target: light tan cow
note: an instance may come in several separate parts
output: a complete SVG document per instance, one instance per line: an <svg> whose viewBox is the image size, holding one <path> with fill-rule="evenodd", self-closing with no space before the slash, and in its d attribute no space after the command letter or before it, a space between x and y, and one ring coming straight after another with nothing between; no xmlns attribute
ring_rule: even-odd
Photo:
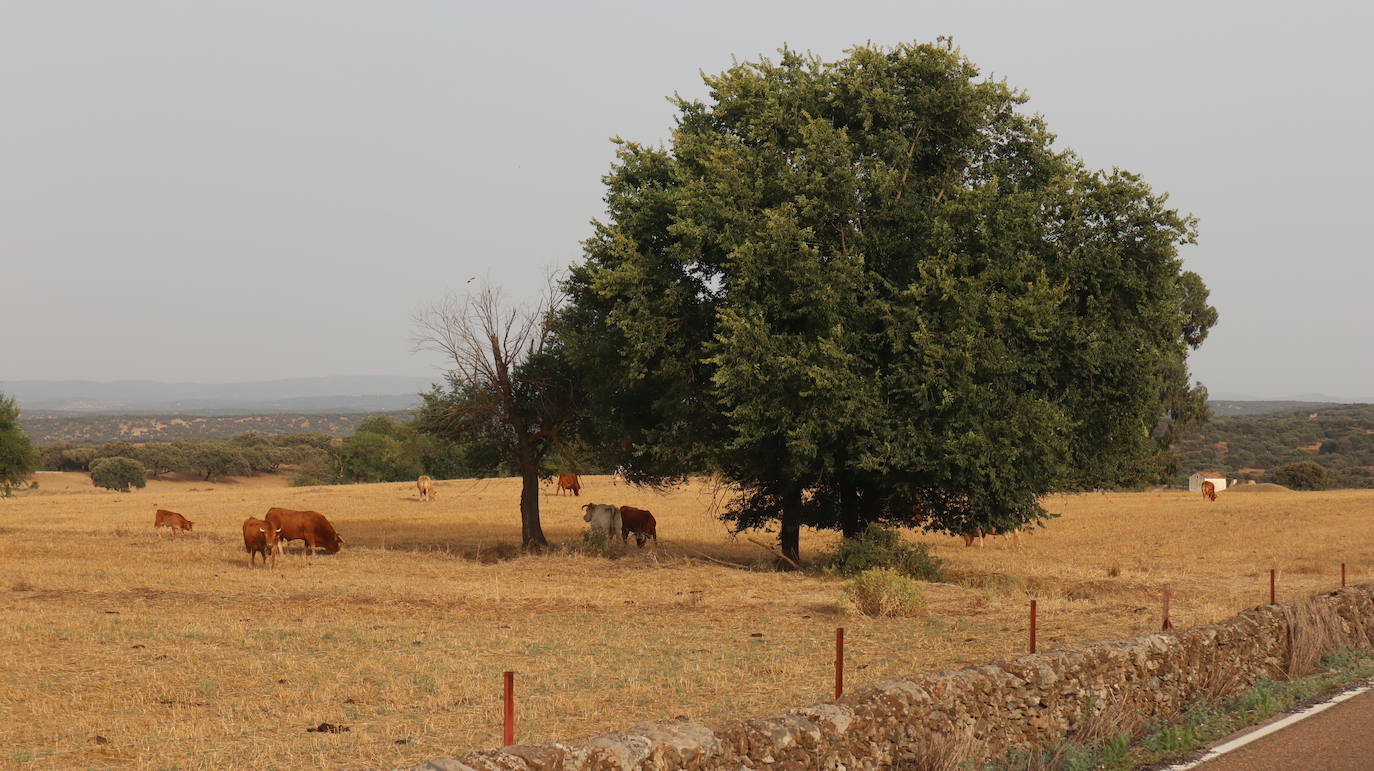
<svg viewBox="0 0 1374 771"><path fill-rule="evenodd" d="M987 536L1011 535L1014 547L1019 549L1020 545L1019 530L1012 530L1008 531L991 528L987 529L981 528L973 528L975 529L960 534L964 540L966 548L972 546L975 540L977 541L979 548L984 548Z"/></svg>
<svg viewBox="0 0 1374 771"><path fill-rule="evenodd" d="M417 481L417 486L421 500L426 502L434 500L437 495L437 490L431 477L422 474Z"/></svg>

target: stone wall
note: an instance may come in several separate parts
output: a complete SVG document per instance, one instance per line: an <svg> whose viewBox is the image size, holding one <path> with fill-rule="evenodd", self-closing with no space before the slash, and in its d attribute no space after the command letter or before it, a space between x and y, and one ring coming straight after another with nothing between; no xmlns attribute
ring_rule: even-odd
<svg viewBox="0 0 1374 771"><path fill-rule="evenodd" d="M965 760L999 757L1015 746L1027 751L1047 747L1065 738L1102 737L1110 728L1154 718L1171 719L1192 699L1232 696L1261 679L1307 673L1326 650L1374 646L1374 583L1311 597L1293 604L1256 607L1216 624L1122 641L1026 656L982 667L898 677L827 703L772 716L709 726L685 720L639 726L594 737L584 742L522 745L431 762L415 769L455 771L539 771L622 769L809 769L946 768Z"/></svg>

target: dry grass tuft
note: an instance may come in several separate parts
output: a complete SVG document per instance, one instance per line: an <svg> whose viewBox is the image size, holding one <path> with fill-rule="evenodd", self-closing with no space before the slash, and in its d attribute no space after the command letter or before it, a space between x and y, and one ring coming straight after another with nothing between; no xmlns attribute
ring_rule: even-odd
<svg viewBox="0 0 1374 771"><path fill-rule="evenodd" d="M986 755L986 743L974 738L972 727L949 734L926 734L923 740L911 743L910 747L914 755L897 763L893 767L902 771L959 771L966 768Z"/></svg>
<svg viewBox="0 0 1374 771"><path fill-rule="evenodd" d="M1143 715L1148 713L1139 702L1140 697L1133 696L1126 698L1118 697L1111 702L1098 706L1090 703L1085 705L1083 718L1073 731L1072 738L1074 743L1087 746L1099 744L1111 737L1125 733L1135 738L1141 735L1146 725Z"/></svg>
<svg viewBox="0 0 1374 771"><path fill-rule="evenodd" d="M1325 596L1308 597L1283 607L1288 629L1288 659L1285 667L1286 673L1290 678L1305 675L1315 670L1323 655L1346 646L1349 642L1343 629L1341 619L1325 601Z"/></svg>

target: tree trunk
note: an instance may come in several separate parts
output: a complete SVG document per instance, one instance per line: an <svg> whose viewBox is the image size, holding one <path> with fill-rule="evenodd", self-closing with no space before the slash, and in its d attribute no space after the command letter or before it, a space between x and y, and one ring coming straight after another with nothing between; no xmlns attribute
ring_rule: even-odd
<svg viewBox="0 0 1374 771"><path fill-rule="evenodd" d="M842 533L845 539L855 538L862 534L867 524L860 515L859 507L860 503L858 489L849 478L842 476L839 481L840 515Z"/></svg>
<svg viewBox="0 0 1374 771"><path fill-rule="evenodd" d="M799 544L799 537L802 506L802 492L800 487L789 487L783 494L781 530L779 537L780 546L783 556L800 565Z"/></svg>
<svg viewBox="0 0 1374 771"><path fill-rule="evenodd" d="M522 548L528 551L541 551L548 548L548 543L542 530L539 507L539 488L538 465L533 448L526 446L526 442L521 442L520 453L520 469L522 480L522 487L520 501L520 508L522 524Z"/></svg>

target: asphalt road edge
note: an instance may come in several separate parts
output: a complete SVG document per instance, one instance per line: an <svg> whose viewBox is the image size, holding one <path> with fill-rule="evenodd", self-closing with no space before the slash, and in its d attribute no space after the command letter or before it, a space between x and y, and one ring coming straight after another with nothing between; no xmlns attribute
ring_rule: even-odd
<svg viewBox="0 0 1374 771"><path fill-rule="evenodd" d="M1207 750L1204 754L1186 762L1165 767L1160 771L1188 771L1206 762L1228 753L1307 718L1331 708L1342 702L1368 691L1374 690L1374 681L1366 680L1355 687L1344 691L1323 701L1281 718L1249 729L1239 737L1225 741Z"/></svg>

